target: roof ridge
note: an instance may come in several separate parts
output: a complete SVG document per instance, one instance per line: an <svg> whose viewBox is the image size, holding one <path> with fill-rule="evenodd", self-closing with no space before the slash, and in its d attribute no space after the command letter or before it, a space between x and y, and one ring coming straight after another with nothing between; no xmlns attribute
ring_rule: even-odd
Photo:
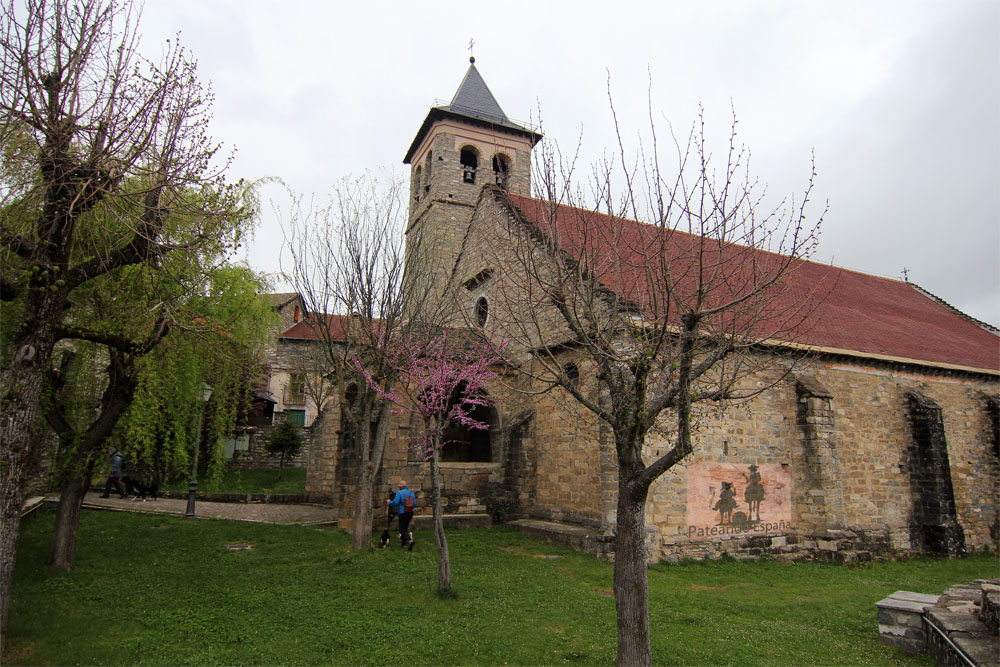
<svg viewBox="0 0 1000 667"><path fill-rule="evenodd" d="M992 333L1000 335L1000 328L978 319L962 311L953 305L914 282L904 281L925 296L939 303L960 317Z"/></svg>
<svg viewBox="0 0 1000 667"><path fill-rule="evenodd" d="M916 283L836 264L832 260L828 262L798 257L795 258L800 261L815 265L833 268L837 270L883 281L904 285L914 285ZM734 241L727 241L730 245L783 257L787 256L777 251L745 245ZM556 206L588 213L605 216L608 214L586 208L558 202L554 202ZM927 294L967 318L992 330L998 330L990 325L979 321L963 313L953 306L928 292ZM543 203L550 203L549 200L516 193L503 192L508 196ZM656 224L621 216L619 220L655 229ZM690 236L698 236L696 234L679 229L673 228L668 230Z"/></svg>

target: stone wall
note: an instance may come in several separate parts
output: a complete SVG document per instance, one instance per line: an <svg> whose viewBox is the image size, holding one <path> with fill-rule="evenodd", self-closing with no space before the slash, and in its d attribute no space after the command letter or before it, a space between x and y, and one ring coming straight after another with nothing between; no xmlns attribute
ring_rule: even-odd
<svg viewBox="0 0 1000 667"><path fill-rule="evenodd" d="M773 555L790 557L809 552L835 561L867 558L873 553L923 551L922 544L914 539L915 490L923 483L912 477L914 439L908 395L917 390L940 404L957 519L970 549L996 548L1000 464L993 450L988 397L997 392L997 381L986 376L911 368L847 359L816 360L799 371L800 380L788 379L748 403L700 413L695 454L651 485L646 515L652 560L663 558ZM602 448L613 455L593 416L547 397L537 402L538 465L534 482L536 501L528 513L534 517L591 525L602 516L602 491L613 487L613 476L601 459ZM791 506L787 522L777 528L730 531L705 540L688 537L689 470L699 466L779 466L789 472ZM664 452L670 442L650 436L645 453L647 461ZM747 511L740 490L737 510Z"/></svg>
<svg viewBox="0 0 1000 667"><path fill-rule="evenodd" d="M984 442L988 417L977 395L996 390L996 382L981 377L888 368L884 365L832 360L815 362L803 371L830 394L824 397L785 384L774 388L744 407L727 411L700 432L693 460L736 461L742 464L786 463L791 470L792 490L791 530L785 532L799 537L800 548L843 549L912 551L921 549L913 540L914 489L923 483L911 475L913 436L909 415L908 393L916 388L940 401L959 524L964 527L970 549L996 548L997 543L989 528L997 523L998 462ZM740 538L720 539L716 545L699 545L669 537L676 524L678 502L668 500L658 530L665 541L660 555L698 553L708 555L745 549ZM670 495L679 496L684 472L667 476L676 483ZM654 499L654 518L663 506Z"/></svg>
<svg viewBox="0 0 1000 667"><path fill-rule="evenodd" d="M276 469L281 465L280 458L270 456L266 448L266 441L274 427L269 425L261 427L254 427L248 431L249 437L248 449L234 452L233 458L226 462L226 467L230 469ZM298 456L284 462L285 468L302 468L308 466L310 462L313 437L311 429L305 428L300 430L300 434L303 439L303 446Z"/></svg>

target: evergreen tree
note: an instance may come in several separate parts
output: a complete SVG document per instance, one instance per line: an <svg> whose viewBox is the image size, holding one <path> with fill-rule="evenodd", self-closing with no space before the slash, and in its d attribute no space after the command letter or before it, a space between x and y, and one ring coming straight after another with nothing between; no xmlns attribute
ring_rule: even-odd
<svg viewBox="0 0 1000 667"><path fill-rule="evenodd" d="M280 457L278 480L282 479L283 469L286 459L292 459L300 453L303 445L303 441L298 428L288 421L282 421L272 432L266 443L266 449L272 457Z"/></svg>

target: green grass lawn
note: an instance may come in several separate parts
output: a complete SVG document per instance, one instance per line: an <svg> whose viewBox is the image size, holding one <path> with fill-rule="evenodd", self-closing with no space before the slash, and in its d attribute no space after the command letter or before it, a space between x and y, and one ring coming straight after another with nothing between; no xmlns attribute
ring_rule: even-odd
<svg viewBox="0 0 1000 667"><path fill-rule="evenodd" d="M199 480L198 488L199 492L222 493L264 493L299 494L304 493L306 477L306 468L285 468L279 482L277 469L225 470L218 481L206 480ZM184 478L170 481L164 485L164 490L186 492L188 488L188 479Z"/></svg>
<svg viewBox="0 0 1000 667"><path fill-rule="evenodd" d="M417 548L411 553L397 548L350 553L348 536L332 530L88 511L81 516L76 566L72 572L49 571L44 565L53 516L47 509L29 516L23 524L11 604L5 660L9 664L559 664L612 664L615 656L615 618L611 565L583 554L544 545L504 527L449 532L456 597L436 596L436 561L430 533L416 532ZM653 567L649 573L654 660L661 664L926 664L880 644L873 603L899 588L937 594L949 586L999 574L995 556L977 556L962 560L917 560L850 567L815 564L721 562ZM233 544L251 544L251 550L227 550Z"/></svg>

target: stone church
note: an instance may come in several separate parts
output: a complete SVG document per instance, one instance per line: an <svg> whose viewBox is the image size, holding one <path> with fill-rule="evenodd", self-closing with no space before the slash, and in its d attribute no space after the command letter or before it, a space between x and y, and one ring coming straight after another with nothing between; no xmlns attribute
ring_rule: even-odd
<svg viewBox="0 0 1000 667"><path fill-rule="evenodd" d="M794 373L744 405L704 415L695 436L695 452L652 484L646 509L647 543L651 560L732 555L816 556L845 561L880 552L960 554L968 550L997 549L1000 472L1000 331L961 313L916 285L804 261L790 279L798 284L826 284L823 299L812 307L810 327L764 354L783 355L783 348L810 353ZM442 455L445 513L513 522L541 536L599 553L613 551L617 481L614 441L594 416L559 389L537 394L510 390L511 386L532 387L531 379L507 377L496 385L495 406L475 415L491 424L489 431L454 430ZM507 118L473 62L449 105L431 107L404 156L411 170L407 248L435 239L434 279L441 298L452 298L456 323L488 331L498 303L513 298L499 277L507 268L483 251L478 230L504 220L531 225L552 208L531 196L531 156L540 134ZM314 426L306 492L315 500L337 504L343 527L351 523L357 462L335 404ZM416 423L394 415L378 489L386 490L399 478L407 479L429 513L429 465L407 447ZM583 226L604 224L595 213L563 209L558 214ZM567 369L596 384L569 349ZM649 439L643 456L654 456L665 443ZM625 226L641 233L643 224L626 221Z"/></svg>

